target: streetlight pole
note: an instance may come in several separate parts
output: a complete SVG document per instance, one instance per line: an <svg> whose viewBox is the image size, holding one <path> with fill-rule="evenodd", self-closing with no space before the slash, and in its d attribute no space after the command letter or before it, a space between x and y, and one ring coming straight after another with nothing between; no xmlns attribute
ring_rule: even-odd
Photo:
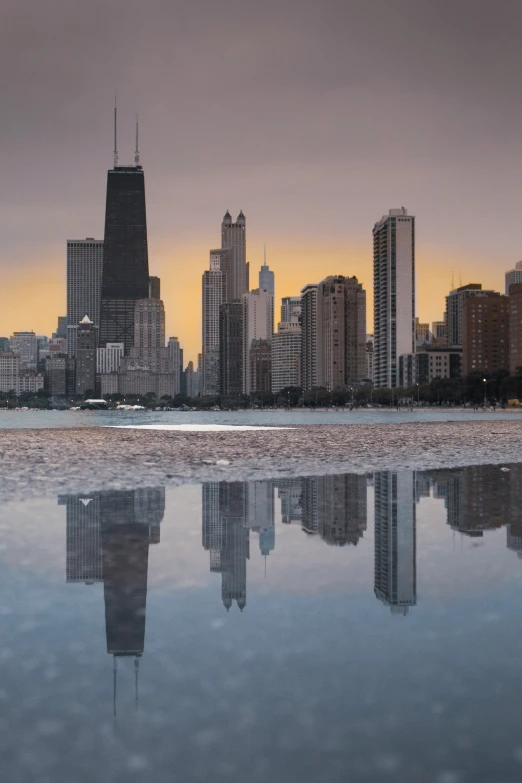
<svg viewBox="0 0 522 783"><path fill-rule="evenodd" d="M419 384L417 381L416 385L417 387L417 398L418 408L420 405L420 391Z"/></svg>
<svg viewBox="0 0 522 783"><path fill-rule="evenodd" d="M486 406L487 402L487 379L485 378L483 378L484 388L484 406Z"/></svg>

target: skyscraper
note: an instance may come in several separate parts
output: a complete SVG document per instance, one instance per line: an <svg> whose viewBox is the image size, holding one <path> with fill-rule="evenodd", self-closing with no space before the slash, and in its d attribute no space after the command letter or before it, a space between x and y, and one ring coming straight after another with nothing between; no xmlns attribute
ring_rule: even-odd
<svg viewBox="0 0 522 783"><path fill-rule="evenodd" d="M274 272L270 270L269 266L266 263L266 256L264 262L260 269L259 276L259 289L268 291L273 297L275 293L275 279Z"/></svg>
<svg viewBox="0 0 522 783"><path fill-rule="evenodd" d="M415 353L415 218L408 215L406 208L388 210L389 214L376 223L373 229L374 281L374 386L393 388L398 385L399 365L399 357L403 354Z"/></svg>
<svg viewBox="0 0 522 783"><path fill-rule="evenodd" d="M263 290L256 289L242 296L243 316L243 361L243 393L247 394L258 389L251 389L251 381L252 377L250 364L251 358L251 348L254 340L271 341L273 334L273 318L274 302L271 294Z"/></svg>
<svg viewBox="0 0 522 783"><path fill-rule="evenodd" d="M366 376L366 293L356 277L333 276L325 278L319 285L317 291L317 321L318 385L330 390L344 388L363 380Z"/></svg>
<svg viewBox="0 0 522 783"><path fill-rule="evenodd" d="M282 297L281 302L281 322L287 323L290 322L294 322L301 323L302 305L302 299L301 294L297 296Z"/></svg>
<svg viewBox="0 0 522 783"><path fill-rule="evenodd" d="M482 285L471 283L453 290L449 294L446 298L445 323L446 327L446 338L449 346L462 346L464 337L464 309L465 303L468 298L485 296L490 292L482 290Z"/></svg>
<svg viewBox="0 0 522 783"><path fill-rule="evenodd" d="M99 327L103 261L103 241L92 238L82 240L67 239L67 351L69 356L76 356L76 332L78 325L85 315L95 326Z"/></svg>
<svg viewBox="0 0 522 783"><path fill-rule="evenodd" d="M518 261L515 265L515 268L506 272L505 279L505 294L509 296L509 289L511 285L516 284L522 284L522 261Z"/></svg>
<svg viewBox="0 0 522 783"><path fill-rule="evenodd" d="M15 332L10 339L10 348L12 352L20 358L20 365L28 369L36 370L38 361L38 339L35 333L31 331L19 332Z"/></svg>
<svg viewBox="0 0 522 783"><path fill-rule="evenodd" d="M76 332L77 345L75 353L76 357L76 394L80 396L88 393L94 396L96 383L96 364L97 328L86 315L79 323Z"/></svg>
<svg viewBox="0 0 522 783"><path fill-rule="evenodd" d="M301 294L301 323L302 337L301 360L301 375L302 387L304 391L310 391L318 385L318 363L317 340L317 296L318 284L309 284L302 289Z"/></svg>
<svg viewBox="0 0 522 783"><path fill-rule="evenodd" d="M136 300L149 298L149 273L144 173L139 161L137 140L134 166L117 166L117 146L115 137L115 164L113 169L108 171L103 260L100 330L100 346L104 347L107 343L124 342L126 356L134 344L134 318Z"/></svg>
<svg viewBox="0 0 522 783"><path fill-rule="evenodd" d="M241 301L222 303L220 310L219 341L220 348L219 353L220 394L227 397L239 398L242 393L243 325L243 310Z"/></svg>
<svg viewBox="0 0 522 783"><path fill-rule="evenodd" d="M149 298L157 299L161 299L161 282L159 277L155 276L149 276Z"/></svg>
<svg viewBox="0 0 522 783"><path fill-rule="evenodd" d="M226 301L230 301L240 299L242 295L249 291L249 265L246 260L246 222L245 217L242 211L238 215L237 221L233 223L230 213L227 211L223 219L221 230L222 238L222 249L232 249L231 270L231 275L228 268L225 271L229 279L227 286L227 296Z"/></svg>
<svg viewBox="0 0 522 783"><path fill-rule="evenodd" d="M511 374L515 374L522 366L522 283L520 284L513 284L510 286L509 299L509 326L510 330L509 341L509 348L510 354L509 369Z"/></svg>
<svg viewBox="0 0 522 783"><path fill-rule="evenodd" d="M221 268L221 259L220 254L211 252L210 257L210 269L204 272L202 280L202 391L202 396L219 394L219 365L220 343L219 331L220 307L226 300L226 277Z"/></svg>

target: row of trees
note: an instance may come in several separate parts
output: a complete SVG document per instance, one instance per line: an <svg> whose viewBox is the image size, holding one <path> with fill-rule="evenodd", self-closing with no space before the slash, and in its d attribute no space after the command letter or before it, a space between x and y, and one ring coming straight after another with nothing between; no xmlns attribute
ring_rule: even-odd
<svg viewBox="0 0 522 783"><path fill-rule="evenodd" d="M379 405L387 407L419 405L423 404L439 406L458 405L506 404L510 400L517 399L522 401L522 367L512 376L505 370L490 374L473 373L464 378L434 380L429 383L401 389L372 389L370 385L329 391L322 387L306 392L298 387L288 387L275 394L270 392L257 392L233 398L219 396L190 398L180 394L173 397L166 395L158 400L153 392L144 395L124 396L120 394L106 395L105 399L110 403L138 404L150 408L180 407L185 406L204 410L215 407L239 409L269 407L306 408ZM43 389L36 394L26 392L18 396L13 392L0 392L0 407L10 407L23 406L46 409L56 407L56 401ZM93 397L93 392L87 392L85 398ZM67 400L71 405L80 400Z"/></svg>

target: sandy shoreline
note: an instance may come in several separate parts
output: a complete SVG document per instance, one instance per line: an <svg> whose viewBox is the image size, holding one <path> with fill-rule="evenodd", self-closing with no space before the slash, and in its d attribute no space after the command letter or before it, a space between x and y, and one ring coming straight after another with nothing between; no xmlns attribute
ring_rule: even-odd
<svg viewBox="0 0 522 783"><path fill-rule="evenodd" d="M478 464L500 464L522 460L522 421L498 421L414 424L354 425L347 427L331 425L301 426L283 430L207 432L178 432L108 428L48 429L0 429L0 497L4 501L53 495L62 492L78 492L114 488L121 489L142 486L173 485L194 481L250 480L274 477L397 469L430 469ZM219 460L227 460L229 464L215 464Z"/></svg>

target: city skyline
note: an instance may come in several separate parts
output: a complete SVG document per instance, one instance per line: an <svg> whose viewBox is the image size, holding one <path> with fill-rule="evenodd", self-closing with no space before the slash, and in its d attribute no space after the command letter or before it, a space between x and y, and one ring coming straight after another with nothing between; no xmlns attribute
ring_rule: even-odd
<svg viewBox="0 0 522 783"><path fill-rule="evenodd" d="M277 298L295 295L301 287L331 274L355 275L368 292L368 320L371 325L371 227L390 206L404 204L417 218L417 312L424 321L440 320L444 295L452 286L480 280L485 289L503 290L503 273L519 261L518 206L522 197L519 154L518 65L521 57L516 34L522 10L512 2L479 11L467 0L452 9L452 25L434 10L401 0L401 14L387 8L374 15L370 3L326 2L326 13L310 2L303 2L297 30L291 10L269 1L261 11L225 1L223 10L201 0L181 13L162 0L153 3L154 10L116 3L87 20L82 9L57 0L55 10L68 33L48 47L56 19L33 2L26 17L8 0L11 34L1 51L6 70L15 55L44 66L15 73L2 97L9 123L5 131L6 162L5 227L2 261L6 299L0 315L0 334L29 329L48 335L65 307L64 274L66 237L103 236L103 182L112 154L111 104L116 86L120 111L120 162L132 163L135 109L140 111L142 157L147 171L150 273L161 277L169 334L177 334L190 360L197 360L200 316L197 304L200 276L209 248L219 246L214 223L226 210L243 211L249 220L249 259L252 277L261 266L265 241L277 283ZM217 33L227 54L211 62L211 40ZM137 45L125 50L126 35L116 38L107 33L115 21ZM377 118L385 109L393 121L384 128ZM488 232L477 230L487 211ZM62 62L72 62L72 72L63 73ZM473 31L466 23L473 11ZM371 40L375 56L367 57ZM493 44L501 39L500 56Z"/></svg>

